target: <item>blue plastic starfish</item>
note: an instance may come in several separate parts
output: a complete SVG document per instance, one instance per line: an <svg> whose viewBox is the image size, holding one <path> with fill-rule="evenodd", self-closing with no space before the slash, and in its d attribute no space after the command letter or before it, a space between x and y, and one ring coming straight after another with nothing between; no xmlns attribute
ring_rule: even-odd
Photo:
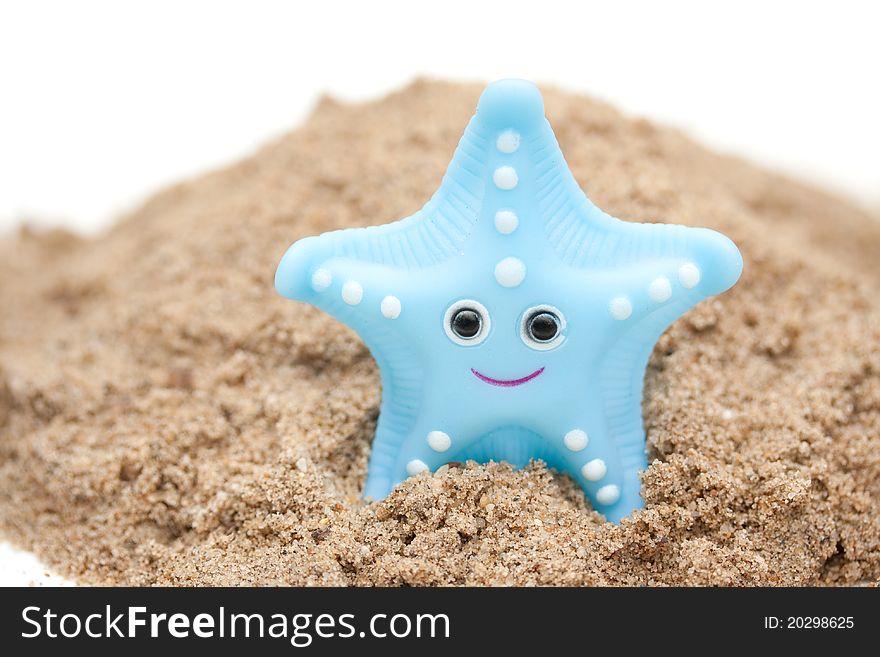
<svg viewBox="0 0 880 657"><path fill-rule="evenodd" d="M433 470L452 460L505 460L519 467L536 457L576 478L595 507L614 523L641 505L638 471L647 467L640 399L646 362L663 329L700 300L728 289L739 277L743 263L735 244L719 233L703 228L622 222L604 213L588 200L570 173L547 119L539 90L527 81L507 80L491 84L485 91L434 197L415 215L387 225L333 232L301 240L287 250L276 273L276 288L283 296L312 303L352 327L364 340L380 367L384 395L364 495L379 500L406 477Z"/></svg>

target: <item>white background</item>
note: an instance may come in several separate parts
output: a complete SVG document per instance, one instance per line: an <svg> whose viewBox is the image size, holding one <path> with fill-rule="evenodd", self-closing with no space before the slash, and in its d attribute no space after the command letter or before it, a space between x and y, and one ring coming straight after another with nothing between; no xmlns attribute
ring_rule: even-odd
<svg viewBox="0 0 880 657"><path fill-rule="evenodd" d="M679 126L712 145L812 179L875 207L880 205L880 84L880 11L868 2L624 2L443 0L439 1L283 2L46 2L0 3L0 232L23 218L93 230L167 183L235 159L303 120L321 92L349 99L375 98L419 75L484 81L512 75L600 96L629 111Z"/></svg>
<svg viewBox="0 0 880 657"><path fill-rule="evenodd" d="M812 179L874 207L880 207L880 84L880 13L870 2L623 2L443 0L439 1L197 2L0 2L0 233L24 219L94 231L165 184L236 159L303 120L322 92L353 100L378 97L420 75L479 81L518 76L605 98L628 111L679 126L709 144ZM31 557L0 543L0 583L54 583Z"/></svg>

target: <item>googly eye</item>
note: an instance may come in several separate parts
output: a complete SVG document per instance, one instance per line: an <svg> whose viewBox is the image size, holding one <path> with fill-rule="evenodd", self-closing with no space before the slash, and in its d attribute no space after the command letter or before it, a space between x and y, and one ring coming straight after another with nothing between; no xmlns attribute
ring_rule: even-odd
<svg viewBox="0 0 880 657"><path fill-rule="evenodd" d="M453 317L451 321L451 329L459 338L468 340L477 337L482 327L482 317L477 311L467 308L465 308L458 311Z"/></svg>
<svg viewBox="0 0 880 657"><path fill-rule="evenodd" d="M444 330L451 341L462 346L474 346L483 342L488 336L491 326L491 321L487 309L481 304L473 300L461 300L451 305L446 311L444 317Z"/></svg>
<svg viewBox="0 0 880 657"><path fill-rule="evenodd" d="M536 350L549 350L558 347L565 339L566 320L563 314L555 307L543 305L530 308L523 313L520 324L520 333L522 341L529 347Z"/></svg>

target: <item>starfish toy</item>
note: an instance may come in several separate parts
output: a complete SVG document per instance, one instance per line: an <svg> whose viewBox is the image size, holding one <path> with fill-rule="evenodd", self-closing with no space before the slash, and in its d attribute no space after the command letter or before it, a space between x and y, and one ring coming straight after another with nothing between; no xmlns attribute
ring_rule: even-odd
<svg viewBox="0 0 880 657"><path fill-rule="evenodd" d="M614 523L642 505L638 472L647 466L641 404L644 370L655 343L667 326L700 300L730 288L742 270L741 253L727 237L705 228L623 222L601 211L587 199L568 168L545 114L542 97L535 85L521 80L502 80L486 87L436 194L414 215L387 225L337 231L299 240L288 249L279 265L274 285L282 296L311 303L353 328L363 339L380 367L383 396L364 495L379 500L406 477L433 470L452 460L505 460L520 468L534 458L570 475L581 485L594 507Z"/></svg>

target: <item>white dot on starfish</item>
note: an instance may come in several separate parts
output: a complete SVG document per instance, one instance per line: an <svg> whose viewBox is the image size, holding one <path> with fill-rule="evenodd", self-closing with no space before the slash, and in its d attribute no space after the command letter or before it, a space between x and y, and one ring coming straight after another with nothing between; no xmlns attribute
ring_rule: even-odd
<svg viewBox="0 0 880 657"><path fill-rule="evenodd" d="M620 488L616 485L611 484L600 487L596 493L596 499L598 503L605 505L610 505L617 501L620 497Z"/></svg>
<svg viewBox="0 0 880 657"><path fill-rule="evenodd" d="M517 216L514 212L507 210L501 210L496 213L494 220L494 224L497 231L502 234L509 234L513 232L517 229L519 221Z"/></svg>
<svg viewBox="0 0 880 657"><path fill-rule="evenodd" d="M593 459L582 466L581 472L585 479L589 481L598 481L604 477L607 472L607 467L604 461L600 459Z"/></svg>
<svg viewBox="0 0 880 657"><path fill-rule="evenodd" d="M389 319L395 319L400 315L401 309L401 302L397 297L390 295L385 297L384 297L380 304L380 309L383 316Z"/></svg>
<svg viewBox="0 0 880 657"><path fill-rule="evenodd" d="M512 190L518 183L518 176L515 169L509 166L502 166L495 170L493 177L493 181L497 187L503 190Z"/></svg>
<svg viewBox="0 0 880 657"><path fill-rule="evenodd" d="M332 283L332 274L327 270L319 267L313 274L311 278L311 286L315 291L320 292L328 288Z"/></svg>
<svg viewBox="0 0 880 657"><path fill-rule="evenodd" d="M418 459L413 459L407 463L406 470L409 476L414 476L429 469L428 466L422 461Z"/></svg>
<svg viewBox="0 0 880 657"><path fill-rule="evenodd" d="M650 298L654 301L659 303L667 301L671 297L672 293L671 283L667 277L659 277L651 281L648 290Z"/></svg>
<svg viewBox="0 0 880 657"><path fill-rule="evenodd" d="M451 439L449 435L441 431L430 431L427 436L427 443L434 451L441 452L447 451L451 445Z"/></svg>
<svg viewBox="0 0 880 657"><path fill-rule="evenodd" d="M496 146L499 151L509 154L514 152L520 147L520 134L512 130L506 130L497 137Z"/></svg>
<svg viewBox="0 0 880 657"><path fill-rule="evenodd" d="M626 320L632 315L632 305L629 299L625 297L616 297L611 301L610 310L612 317L617 320Z"/></svg>
<svg viewBox="0 0 880 657"><path fill-rule="evenodd" d="M583 450L587 445L589 441L587 434L583 430L577 429L573 429L564 435L564 445L569 450L575 452Z"/></svg>
<svg viewBox="0 0 880 657"><path fill-rule="evenodd" d="M700 271L694 263L685 263L678 268L678 279L682 286L688 289L695 287L701 281L701 275Z"/></svg>
<svg viewBox="0 0 880 657"><path fill-rule="evenodd" d="M342 298L345 303L351 305L357 305L362 301L363 295L363 289L360 283L356 281L350 280L345 282L342 288Z"/></svg>
<svg viewBox="0 0 880 657"><path fill-rule="evenodd" d="M511 288L520 285L525 278L526 270L525 264L517 258L513 257L507 257L502 260L495 266L494 273L497 282L504 287Z"/></svg>

